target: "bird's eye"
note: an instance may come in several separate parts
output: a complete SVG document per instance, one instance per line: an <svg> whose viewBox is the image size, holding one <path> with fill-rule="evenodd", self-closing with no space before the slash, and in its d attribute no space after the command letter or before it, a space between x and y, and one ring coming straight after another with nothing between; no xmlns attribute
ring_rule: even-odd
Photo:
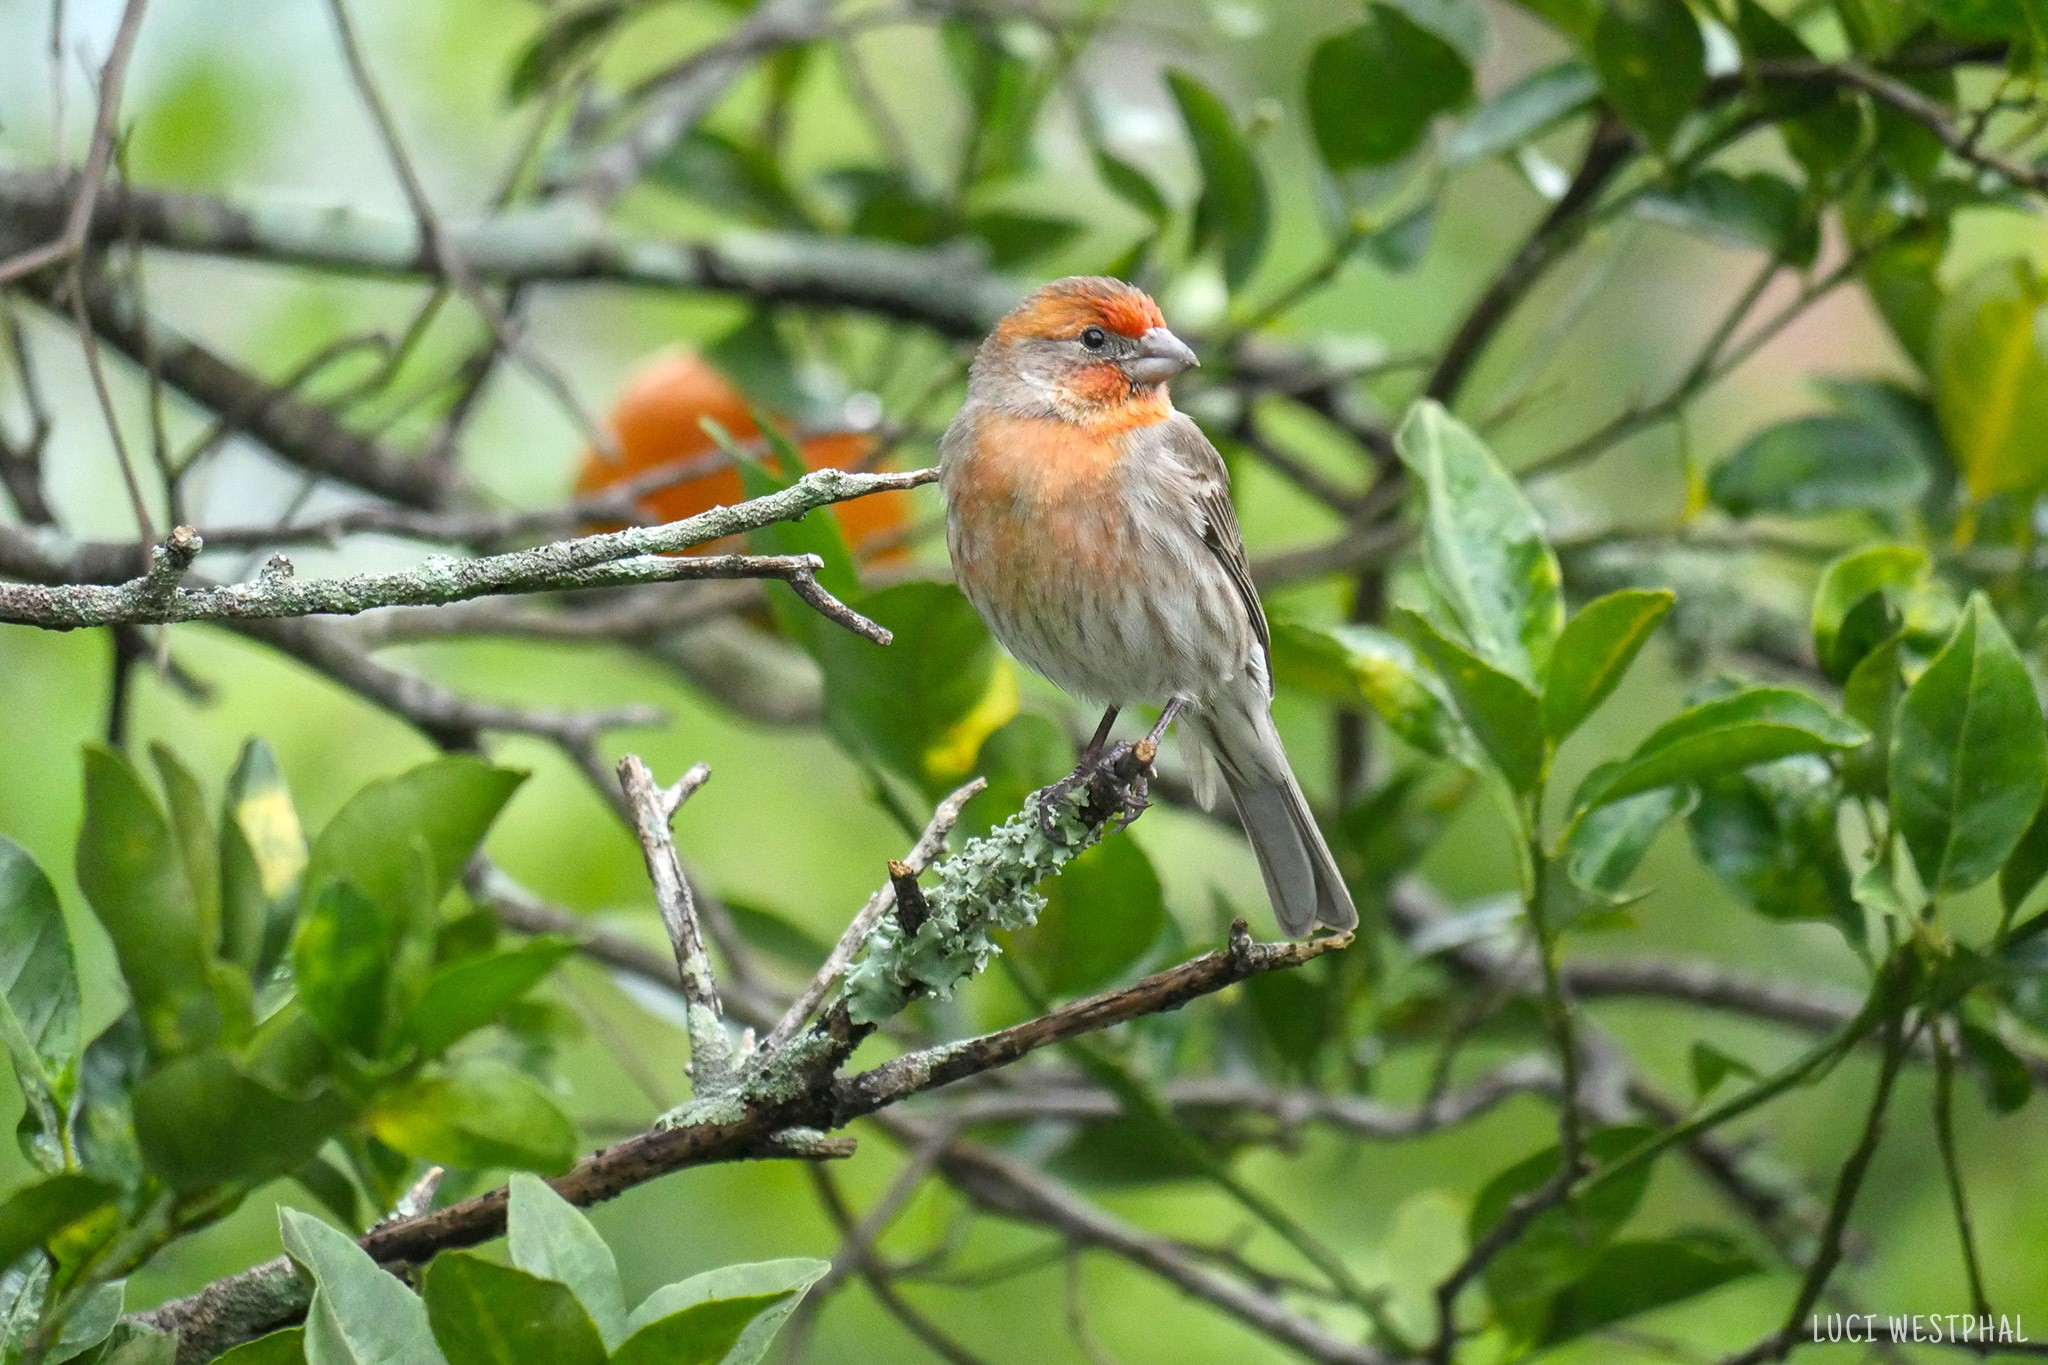
<svg viewBox="0 0 2048 1365"><path fill-rule="evenodd" d="M1085 349L1092 351L1099 351L1103 349L1107 341L1106 335L1102 328L1091 325L1080 334L1080 340Z"/></svg>

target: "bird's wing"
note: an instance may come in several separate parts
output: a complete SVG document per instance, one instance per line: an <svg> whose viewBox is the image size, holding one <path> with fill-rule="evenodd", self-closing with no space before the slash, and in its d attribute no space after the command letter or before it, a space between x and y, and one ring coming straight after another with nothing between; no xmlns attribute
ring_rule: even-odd
<svg viewBox="0 0 2048 1365"><path fill-rule="evenodd" d="M1230 494L1228 472L1219 452L1193 420L1177 412L1164 426L1167 447L1183 460L1193 481L1194 510L1200 520L1199 533L1237 591L1263 655L1268 679L1271 675L1271 640L1269 626L1253 581Z"/></svg>

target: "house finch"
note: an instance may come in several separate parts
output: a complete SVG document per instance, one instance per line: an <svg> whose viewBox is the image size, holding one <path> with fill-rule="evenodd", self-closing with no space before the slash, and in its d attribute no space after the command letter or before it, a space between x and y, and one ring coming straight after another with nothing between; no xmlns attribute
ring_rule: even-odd
<svg viewBox="0 0 2048 1365"><path fill-rule="evenodd" d="M1233 797L1282 929L1299 937L1319 923L1342 930L1356 925L1355 907L1294 776L1272 719L1269 630L1248 570L1222 458L1194 422L1173 408L1166 381L1198 361L1146 294L1113 278L1071 277L1046 285L1008 314L981 345L970 370L966 401L943 435L940 458L951 557L961 587L1007 650L1071 694L1109 708L1082 763L1096 763L1119 707L1158 701L1178 716L1200 800L1212 804L1219 776Z"/></svg>

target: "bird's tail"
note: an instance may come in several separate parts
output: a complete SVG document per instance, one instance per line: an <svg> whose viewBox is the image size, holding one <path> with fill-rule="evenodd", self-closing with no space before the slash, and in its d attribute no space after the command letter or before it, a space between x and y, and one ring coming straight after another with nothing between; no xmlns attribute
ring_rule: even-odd
<svg viewBox="0 0 2048 1365"><path fill-rule="evenodd" d="M1340 931L1357 926L1355 906L1285 755L1265 697L1249 694L1240 698L1217 698L1186 713L1180 721L1189 737L1212 759L1232 797L1258 861L1270 902L1283 932L1295 937L1306 936L1318 923Z"/></svg>

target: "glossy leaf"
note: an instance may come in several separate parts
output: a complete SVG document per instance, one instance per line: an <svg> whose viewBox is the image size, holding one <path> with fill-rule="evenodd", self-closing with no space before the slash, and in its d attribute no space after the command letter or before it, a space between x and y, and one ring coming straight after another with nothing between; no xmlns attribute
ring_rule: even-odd
<svg viewBox="0 0 2048 1365"><path fill-rule="evenodd" d="M450 1365L523 1365L535 1361L575 1365L604 1365L607 1348L591 1318L567 1285L461 1251L448 1251L436 1256L423 1277L422 1294L435 1340Z"/></svg>
<svg viewBox="0 0 2048 1365"><path fill-rule="evenodd" d="M5 1047L30 1104L48 1109L52 1089L64 1073L78 1062L80 989L70 938L54 888L25 849L0 835L0 1045Z"/></svg>
<svg viewBox="0 0 2048 1365"><path fill-rule="evenodd" d="M1913 587L1925 579L1928 563L1925 553L1914 546L1878 545L1847 553L1826 565L1817 586L1812 611L1812 632L1816 660L1829 678L1844 682L1860 662L1897 628L1883 609L1883 599ZM1864 605L1874 594L1880 597L1878 617L1883 623L1874 634L1856 628L1857 614L1869 615Z"/></svg>
<svg viewBox="0 0 2048 1365"><path fill-rule="evenodd" d="M282 958L290 939L300 883L308 861L307 842L290 794L270 748L258 738L246 743L227 784L221 821L222 915L221 953L256 977L266 973Z"/></svg>
<svg viewBox="0 0 2048 1365"><path fill-rule="evenodd" d="M1709 779L1700 786L1700 800L1689 821L1695 848L1702 862L1744 902L1772 920L1832 920L1860 940L1864 917L1853 896L1852 879L1836 829L1841 790L1826 762L1813 755L1802 755Z"/></svg>
<svg viewBox="0 0 2048 1365"><path fill-rule="evenodd" d="M2004 261L1987 265L1966 279L1945 302L1934 325L1931 376L1938 414L1958 471L1973 498L2011 492L2031 494L2048 487L2048 347L2044 347L2043 307L2048 307L2048 285L2024 261Z"/></svg>
<svg viewBox="0 0 2048 1365"><path fill-rule="evenodd" d="M1720 1233L1700 1231L1654 1240L1617 1242L1606 1249L1582 1278L1565 1288L1552 1302L1538 1344L1548 1348L1651 1311L1683 1302L1762 1271L1762 1266Z"/></svg>
<svg viewBox="0 0 2048 1365"><path fill-rule="evenodd" d="M455 884L494 820L526 775L458 755L433 760L398 776L369 783L339 810L313 843L302 887L308 904L316 904L328 884L346 880L379 906L405 906L413 890L412 837L424 846L429 860L431 899L436 903Z"/></svg>
<svg viewBox="0 0 2048 1365"><path fill-rule="evenodd" d="M1847 416L1810 416L1779 423L1756 434L1710 474L1708 489L1715 503L1737 519L1763 514L1803 517L1861 510L1893 511L1909 507L1927 491L1931 475L1916 453L1883 428Z"/></svg>
<svg viewBox="0 0 2048 1365"><path fill-rule="evenodd" d="M461 1038L495 1021L505 1010L543 980L554 966L576 950L575 940L539 936L511 948L456 961L435 972L408 1018L407 1028L412 1041L424 1055L436 1055Z"/></svg>
<svg viewBox="0 0 2048 1365"><path fill-rule="evenodd" d="M1395 619L1429 661L1437 677L1450 694L1460 718L1511 787L1518 792L1533 791L1540 782L1549 756L1543 726L1541 699L1523 681L1491 665L1444 634L1422 616L1400 609Z"/></svg>
<svg viewBox="0 0 2048 1365"><path fill-rule="evenodd" d="M324 1091L306 1098L291 1095L250 1074L239 1062L221 1052L206 1052L178 1059L151 1072L134 1094L134 1125L147 1168L177 1188L186 1189L227 1181L256 1182L291 1171L310 1159L351 1118L352 1108L338 1095Z"/></svg>
<svg viewBox="0 0 2048 1365"><path fill-rule="evenodd" d="M1595 67L1608 98L1623 118L1661 152L1696 106L1706 83L1705 50L1698 24L1684 0L1607 0L1594 30L1591 48Z"/></svg>
<svg viewBox="0 0 2048 1365"><path fill-rule="evenodd" d="M93 744L85 752L86 817L77 842L78 882L108 934L153 1051L170 1057L202 1048L220 1036L223 1016L207 972L212 939L202 937L199 913L175 836L163 813L131 765L112 751Z"/></svg>
<svg viewBox="0 0 2048 1365"><path fill-rule="evenodd" d="M1282 620L1273 623L1273 657L1276 680L1281 686L1300 686L1348 703L1362 698L1376 710L1396 734L1425 753L1475 767L1484 760L1483 751L1408 642L1388 632L1365 625L1317 626Z"/></svg>
<svg viewBox="0 0 2048 1365"><path fill-rule="evenodd" d="M178 1353L178 1339L172 1334L160 1332L131 1323L122 1325L101 1355L94 1361L94 1365L176 1365Z"/></svg>
<svg viewBox="0 0 2048 1365"><path fill-rule="evenodd" d="M1571 59L1533 72L1480 106L1462 125L1446 149L1446 160L1456 165L1514 149L1544 134L1558 123L1590 107L1599 94L1598 78L1583 62Z"/></svg>
<svg viewBox="0 0 2048 1365"><path fill-rule="evenodd" d="M700 1305L736 1301L761 1303L723 1360L723 1365L759 1365L778 1331L805 1294L830 1268L829 1262L804 1257L732 1265L708 1271L655 1291L631 1313L628 1329L635 1332Z"/></svg>
<svg viewBox="0 0 2048 1365"><path fill-rule="evenodd" d="M2048 874L2048 802L2037 811L2000 871L1999 886L2002 905L2009 915L2016 913Z"/></svg>
<svg viewBox="0 0 2048 1365"><path fill-rule="evenodd" d="M1399 453L1425 492L1424 555L1432 586L1476 654L1493 667L1531 686L1541 676L1564 621L1558 565L1543 536L1542 524L1515 482L1476 435L1433 400L1416 403L1395 437Z"/></svg>
<svg viewBox="0 0 2048 1365"><path fill-rule="evenodd" d="M1597 900L1617 899L1664 825L1690 811L1695 796L1690 788L1663 787L1594 808L1573 824L1562 850L1565 871L1571 882Z"/></svg>
<svg viewBox="0 0 2048 1365"><path fill-rule="evenodd" d="M576 1129L547 1091L524 1074L502 1063L477 1059L451 1071L422 1076L381 1097L368 1120L378 1139L402 1152L437 1164L475 1168L507 1167L553 1173L566 1169L575 1157Z"/></svg>
<svg viewBox="0 0 2048 1365"><path fill-rule="evenodd" d="M127 1185L141 1173L141 1157L133 1129L131 1099L146 1064L146 1047L138 1017L131 1009L116 1018L85 1048L78 1070L78 1084L72 1118L73 1138L81 1163L91 1172Z"/></svg>
<svg viewBox="0 0 2048 1365"><path fill-rule="evenodd" d="M1731 1076L1739 1076L1752 1080L1758 1079L1759 1073L1746 1062L1704 1041L1694 1042L1690 1055L1690 1065L1695 1100L1703 1100L1719 1087L1722 1082Z"/></svg>
<svg viewBox="0 0 2048 1365"><path fill-rule="evenodd" d="M220 877L218 841L210 820L202 787L186 766L163 743L152 743L149 754L163 784L169 821L192 893L202 943L210 946L219 943L219 901Z"/></svg>
<svg viewBox="0 0 2048 1365"><path fill-rule="evenodd" d="M627 1314L615 1256L585 1216L538 1177L519 1172L509 1181L508 1246L514 1265L528 1274L568 1286L590 1317L608 1350L616 1347L626 1333Z"/></svg>
<svg viewBox="0 0 2048 1365"><path fill-rule="evenodd" d="M379 1056L391 1000L391 973L405 925L399 913L373 902L350 882L328 882L302 915L293 954L298 999L327 1041L368 1058Z"/></svg>
<svg viewBox="0 0 2048 1365"><path fill-rule="evenodd" d="M1263 255L1270 229L1271 210L1265 177L1236 121L1222 101L1197 79L1183 70L1170 70L1165 78L1189 134L1203 182L1194 213L1193 240L1197 248L1221 244L1225 281L1234 289L1248 280Z"/></svg>
<svg viewBox="0 0 2048 1365"><path fill-rule="evenodd" d="M610 1357L612 1365L714 1365L725 1360L755 1319L791 1297L785 1293L713 1300L687 1308L635 1330Z"/></svg>
<svg viewBox="0 0 2048 1365"><path fill-rule="evenodd" d="M1932 891L1961 891L1993 875L2012 852L2033 819L2048 785L2048 732L2027 668L1982 594L1972 597L1947 644L1907 690L1896 711L1890 765L1893 816L1924 884Z"/></svg>
<svg viewBox="0 0 2048 1365"><path fill-rule="evenodd" d="M1638 210L1645 216L1736 246L1760 249L1770 256L1800 267L1811 263L1818 245L1818 229L1796 185L1768 171L1738 175L1711 168L1692 175L1674 187L1652 191L1644 196Z"/></svg>
<svg viewBox="0 0 2048 1365"><path fill-rule="evenodd" d="M1552 654L1542 695L1545 732L1558 741L1575 731L1614 690L1675 600L1670 591L1626 589L1607 594L1587 604L1566 623Z"/></svg>
<svg viewBox="0 0 2048 1365"><path fill-rule="evenodd" d="M304 1342L305 1328L293 1327L271 1333L236 1347L216 1358L213 1365L307 1365Z"/></svg>
<svg viewBox="0 0 2048 1365"><path fill-rule="evenodd" d="M984 737L1015 713L1015 689L1002 690L1006 678L993 641L971 603L952 585L917 581L894 586L855 600L856 607L896 635L885 649L837 628L818 636L818 658L826 676L826 723L844 746L927 790L944 790L960 780Z"/></svg>
<svg viewBox="0 0 2048 1365"><path fill-rule="evenodd" d="M1468 100L1472 92L1472 71L1455 47L1390 4L1368 3L1362 23L1322 41L1314 50L1307 68L1307 100L1311 130L1326 165L1338 172L1387 164L1408 155L1422 140L1435 116Z"/></svg>
<svg viewBox="0 0 2048 1365"><path fill-rule="evenodd" d="M1587 799L1601 803L1673 783L1691 782L1792 755L1853 748L1867 741L1867 732L1812 697L1787 688L1757 686L1694 706L1654 731L1597 792L1587 792Z"/></svg>
<svg viewBox="0 0 2048 1365"><path fill-rule="evenodd" d="M450 1365L434 1342L425 1306L401 1281L377 1265L350 1237L309 1214L286 1208L279 1213L284 1249L313 1277L315 1288L307 1314L304 1343L308 1365Z"/></svg>
<svg viewBox="0 0 2048 1365"><path fill-rule="evenodd" d="M4 1271L32 1251L56 1239L69 1228L111 1206L120 1193L118 1187L97 1178L74 1172L60 1172L40 1179L13 1191L0 1201L0 1271Z"/></svg>

